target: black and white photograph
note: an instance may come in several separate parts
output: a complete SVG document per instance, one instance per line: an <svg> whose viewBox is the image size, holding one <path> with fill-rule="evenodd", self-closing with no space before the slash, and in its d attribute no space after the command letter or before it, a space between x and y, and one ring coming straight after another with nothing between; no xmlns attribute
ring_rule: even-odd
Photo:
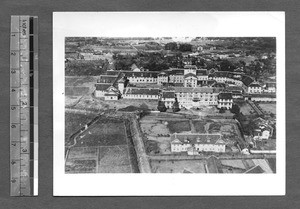
<svg viewBox="0 0 300 209"><path fill-rule="evenodd" d="M276 37L165 37L123 38L113 37L66 37L65 42L65 144L66 154L65 173L241 173L245 174L256 173L265 174L276 173Z"/></svg>
<svg viewBox="0 0 300 209"><path fill-rule="evenodd" d="M54 81L54 194L59 195L208 195L233 195L238 194L249 195L284 194L285 140L285 113L280 109L285 108L284 95L285 91L284 46L284 16L279 12L133 12L113 13L79 12L56 12L54 16L53 35ZM239 181L248 182L247 187L240 189ZM220 186L218 190L211 186L211 181ZM115 186L123 187L116 191ZM90 190L92 184L96 185Z"/></svg>

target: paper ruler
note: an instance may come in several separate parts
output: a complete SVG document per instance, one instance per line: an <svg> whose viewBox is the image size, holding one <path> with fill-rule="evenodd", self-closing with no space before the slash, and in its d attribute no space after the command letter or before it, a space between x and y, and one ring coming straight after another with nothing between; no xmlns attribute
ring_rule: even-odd
<svg viewBox="0 0 300 209"><path fill-rule="evenodd" d="M11 196L31 196L38 195L38 30L37 17L27 16L11 16L10 51L10 182L11 188L10 192Z"/></svg>

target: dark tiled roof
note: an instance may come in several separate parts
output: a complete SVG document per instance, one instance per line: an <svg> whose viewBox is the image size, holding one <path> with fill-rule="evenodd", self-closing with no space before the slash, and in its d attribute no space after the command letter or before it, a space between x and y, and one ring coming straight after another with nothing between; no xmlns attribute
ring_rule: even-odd
<svg viewBox="0 0 300 209"><path fill-rule="evenodd" d="M225 144L225 143L222 139L222 138L221 134L188 134L180 133L176 133L171 135L171 143L176 144Z"/></svg>
<svg viewBox="0 0 300 209"><path fill-rule="evenodd" d="M101 83L97 83L96 85L95 83L96 90L104 91L108 89L111 85L112 84Z"/></svg>
<svg viewBox="0 0 300 209"><path fill-rule="evenodd" d="M192 92L197 93L216 93L220 92L220 89L219 88L205 87L194 87L196 88L190 87L174 87L176 93L194 93Z"/></svg>
<svg viewBox="0 0 300 209"><path fill-rule="evenodd" d="M165 98L175 98L175 91L163 91L162 93L162 97Z"/></svg>
<svg viewBox="0 0 300 209"><path fill-rule="evenodd" d="M242 77L242 81L244 85L249 86L253 81L254 83L254 79L249 76L243 75Z"/></svg>
<svg viewBox="0 0 300 209"><path fill-rule="evenodd" d="M171 70L169 74L172 75L184 75L184 69L175 69Z"/></svg>
<svg viewBox="0 0 300 209"><path fill-rule="evenodd" d="M197 78L197 76L196 75L192 73L189 73L185 75L184 74L184 78L191 77Z"/></svg>
<svg viewBox="0 0 300 209"><path fill-rule="evenodd" d="M105 93L104 96L118 96L118 94L114 92L109 92L111 93Z"/></svg>
<svg viewBox="0 0 300 209"><path fill-rule="evenodd" d="M130 77L150 77L157 78L157 75L161 72L135 72L127 71L123 71L125 75L125 76Z"/></svg>
<svg viewBox="0 0 300 209"><path fill-rule="evenodd" d="M140 94L141 95L158 95L159 93L159 89L149 88L137 88L129 87L131 88L126 88L126 90L125 94L132 94L136 95Z"/></svg>
<svg viewBox="0 0 300 209"><path fill-rule="evenodd" d="M113 83L116 79L118 76L119 75L100 75L100 77L97 82L100 83Z"/></svg>
<svg viewBox="0 0 300 209"><path fill-rule="evenodd" d="M202 70L197 70L196 73L197 76L203 76L207 75L207 70L204 70L200 69Z"/></svg>
<svg viewBox="0 0 300 209"><path fill-rule="evenodd" d="M242 93L243 92L243 88L239 86L229 86L225 88L227 89L226 90L233 92L237 92L235 93L239 92Z"/></svg>
<svg viewBox="0 0 300 209"><path fill-rule="evenodd" d="M232 93L226 92L222 92L218 95L218 99L223 99L228 100L232 99Z"/></svg>
<svg viewBox="0 0 300 209"><path fill-rule="evenodd" d="M261 87L261 85L257 83L252 83L248 86L251 87Z"/></svg>

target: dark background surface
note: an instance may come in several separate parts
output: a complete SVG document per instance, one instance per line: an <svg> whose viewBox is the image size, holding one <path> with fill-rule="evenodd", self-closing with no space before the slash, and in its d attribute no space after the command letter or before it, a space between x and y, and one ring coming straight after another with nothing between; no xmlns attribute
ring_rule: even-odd
<svg viewBox="0 0 300 209"><path fill-rule="evenodd" d="M0 0L0 7L0 89L0 134L1 138L0 165L0 208L6 209L15 208L56 208L114 208L210 208L215 209L220 208L259 209L270 208L275 209L300 208L299 150L300 146L299 137L299 79L300 17L300 5L298 0L271 0L222 0L217 1L213 0L178 1L171 0L167 1L155 0L150 1L138 0L131 1L87 0L80 1L26 0ZM53 155L52 138L53 134L52 101L52 11L286 11L286 17L286 131L287 135L286 140L286 196L272 197L268 196L258 197L149 197L53 197L53 173ZM10 15L34 15L39 17L39 81L40 85L39 96L39 197L9 197L9 67L9 43ZM240 182L241 187L247 187L247 184L253 184L257 182ZM217 190L218 186L212 182L212 186ZM237 196L240 191L236 191Z"/></svg>

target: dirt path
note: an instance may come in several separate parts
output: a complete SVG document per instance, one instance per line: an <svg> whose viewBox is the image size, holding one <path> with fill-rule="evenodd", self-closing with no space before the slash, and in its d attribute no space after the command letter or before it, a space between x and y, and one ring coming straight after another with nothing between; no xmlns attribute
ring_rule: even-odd
<svg viewBox="0 0 300 209"><path fill-rule="evenodd" d="M151 168L149 160L147 154L146 156L146 152L143 141L142 134L139 127L139 123L135 115L134 115L130 117L131 125L131 129L133 142L135 146L136 153L139 167L140 172L143 173L151 173Z"/></svg>
<svg viewBox="0 0 300 209"><path fill-rule="evenodd" d="M204 126L205 131L208 135L209 131L209 128L211 123L209 122L207 122Z"/></svg>
<svg viewBox="0 0 300 209"><path fill-rule="evenodd" d="M196 131L193 121L190 119L189 121L191 129L191 133L196 133Z"/></svg>

